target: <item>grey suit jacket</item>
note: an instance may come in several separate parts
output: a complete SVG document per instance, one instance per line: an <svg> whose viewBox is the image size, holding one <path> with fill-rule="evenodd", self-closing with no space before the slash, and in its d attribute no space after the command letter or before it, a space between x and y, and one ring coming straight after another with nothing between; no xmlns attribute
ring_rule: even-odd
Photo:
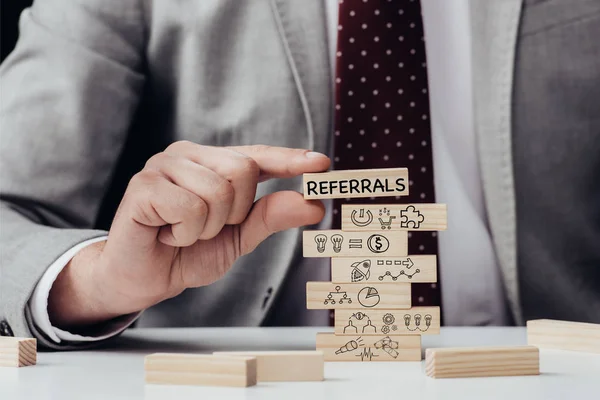
<svg viewBox="0 0 600 400"><path fill-rule="evenodd" d="M306 148L328 153L332 103L324 10L321 1L291 0L185 0L176 2L159 0L39 0L21 16L21 36L14 52L0 68L1 90L0 124L1 245L0 318L8 321L16 335L37 335L43 344L57 348L33 326L27 302L42 273L59 256L78 242L104 234L129 178L142 167L145 160L172 141L185 139L208 145L261 144ZM525 117L531 109L541 113L566 111L548 99L543 107L534 101L553 87L555 70L539 73L523 37L520 0L473 1L472 8L476 116L488 213L511 307L518 324L528 315L600 321L600 208L598 154L598 114L565 114L566 124L546 126ZM143 326L169 326L260 325L269 310L287 272L301 258L299 231L292 230L274 235L251 254L240 259L224 279L207 287L189 290L146 311L138 322ZM597 17L586 24L581 22L595 7L568 7L565 0L551 0L527 3L522 17L538 21L533 35L574 24L558 11L576 9L573 17L585 32L597 32ZM568 107L576 107L596 76L582 75L580 68L599 67L597 47L574 67L577 81L564 83L570 94ZM580 130L568 156L540 169L539 141L569 142L572 127L579 124ZM301 189L299 180L277 180L260 185L259 195L282 189ZM566 233L552 224L558 211L564 210L564 192L569 192L569 207L558 222L571 229ZM528 79L534 71L539 77L537 88ZM519 53L525 59L523 68L514 63ZM513 116L512 100L523 110ZM586 99L597 100L600 94L592 91ZM545 203L543 209L536 207L536 198ZM548 136L537 139L531 131ZM521 79L514 88L513 75Z"/></svg>

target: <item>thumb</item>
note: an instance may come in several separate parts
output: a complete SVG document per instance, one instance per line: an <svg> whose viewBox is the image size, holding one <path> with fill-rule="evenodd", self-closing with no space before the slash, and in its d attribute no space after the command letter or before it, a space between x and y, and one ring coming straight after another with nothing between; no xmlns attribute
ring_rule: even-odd
<svg viewBox="0 0 600 400"><path fill-rule="evenodd" d="M280 191L266 196L258 200L255 204L244 222L240 225L240 245L241 255L252 252L258 245L273 233L288 229L302 226L315 224L322 220L325 212L323 204L319 201L306 201L300 193L292 191Z"/></svg>

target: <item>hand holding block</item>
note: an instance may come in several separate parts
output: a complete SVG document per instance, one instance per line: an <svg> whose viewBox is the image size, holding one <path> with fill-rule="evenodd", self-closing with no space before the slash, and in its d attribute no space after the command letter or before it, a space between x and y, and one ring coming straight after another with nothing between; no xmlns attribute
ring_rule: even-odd
<svg viewBox="0 0 600 400"><path fill-rule="evenodd" d="M21 367L35 365L37 361L37 340L34 338L8 337L2 336L0 338L0 366L13 367Z"/></svg>
<svg viewBox="0 0 600 400"><path fill-rule="evenodd" d="M365 204L361 205L351 204L342 204L341 227L343 231L347 231L404 230L415 231L419 230L426 231L439 231L446 230L447 226L447 204Z"/></svg>
<svg viewBox="0 0 600 400"><path fill-rule="evenodd" d="M335 335L413 335L436 334L440 333L440 307L414 307L406 310L380 309L374 310L350 310L344 309L336 310L335 315Z"/></svg>
<svg viewBox="0 0 600 400"><path fill-rule="evenodd" d="M527 328L528 344L542 348L547 348L587 352L600 353L600 324L573 322L545 319L547 320L533 320L527 321Z"/></svg>
<svg viewBox="0 0 600 400"><path fill-rule="evenodd" d="M324 378L324 357L322 351L243 351L241 352L214 352L215 355L256 357L257 363L257 382L282 382L305 381L322 381Z"/></svg>
<svg viewBox="0 0 600 400"><path fill-rule="evenodd" d="M426 374L431 377L438 378L479 377L504 376L539 375L539 349L533 346L508 346L506 347L483 347L461 348L442 348L426 350Z"/></svg>
<svg viewBox="0 0 600 400"><path fill-rule="evenodd" d="M398 231L394 232L344 232L340 230L323 230L319 231L303 231L303 253L304 257L330 257L353 256L357 257L378 255L385 256L407 256L408 236L407 232Z"/></svg>
<svg viewBox="0 0 600 400"><path fill-rule="evenodd" d="M375 283L384 282L433 283L437 282L437 259L435 255L416 255L418 256L398 257L350 257L332 258L331 263L331 269L332 281L336 283L355 282L362 282Z"/></svg>
<svg viewBox="0 0 600 400"><path fill-rule="evenodd" d="M325 361L421 361L421 337L416 335L410 336L388 336L384 335L376 336L364 336L360 335L350 336L339 336L329 333L318 333L316 339L316 348L324 353Z"/></svg>
<svg viewBox="0 0 600 400"><path fill-rule="evenodd" d="M399 309L407 309L411 307L411 285L406 283L382 284L371 285L369 284L334 284L330 282L307 282L307 309L360 309L364 308Z"/></svg>
<svg viewBox="0 0 600 400"><path fill-rule="evenodd" d="M303 175L304 199L349 198L374 197L393 196L404 196L408 195L408 168L391 168L389 169L372 169L335 171L323 173L308 173Z"/></svg>
<svg viewBox="0 0 600 400"><path fill-rule="evenodd" d="M250 357L238 357L192 354L155 353L145 357L146 383L181 385L220 386L246 387L255 385L257 380L257 365L256 358Z"/></svg>

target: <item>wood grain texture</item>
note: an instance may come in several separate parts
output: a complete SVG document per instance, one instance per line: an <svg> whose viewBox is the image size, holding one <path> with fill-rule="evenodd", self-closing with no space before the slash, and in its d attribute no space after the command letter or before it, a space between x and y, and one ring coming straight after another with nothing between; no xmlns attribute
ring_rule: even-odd
<svg viewBox="0 0 600 400"><path fill-rule="evenodd" d="M596 353L600 353L600 324L585 323L543 319L541 320L533 320L527 321L527 330L528 344L542 348L547 348L578 351Z"/></svg>
<svg viewBox="0 0 600 400"><path fill-rule="evenodd" d="M373 336L364 336L360 335L350 336L337 336L331 333L318 333L316 339L316 348L324 353L325 361L421 361L421 337L416 335L408 336L389 336L385 335Z"/></svg>
<svg viewBox="0 0 600 400"><path fill-rule="evenodd" d="M389 230L393 231L397 230L418 231L442 231L447 229L447 208L446 204L416 204L343 204L341 212L341 228L345 231L362 231L366 230L371 231L381 230L385 231Z"/></svg>
<svg viewBox="0 0 600 400"><path fill-rule="evenodd" d="M352 256L356 257L371 256L394 256L396 257L408 255L408 234L406 231L384 232L344 232L340 230L323 230L319 231L303 231L303 257L335 257Z"/></svg>
<svg viewBox="0 0 600 400"><path fill-rule="evenodd" d="M331 262L332 280L335 283L362 282L375 283L396 282L419 283L433 283L437 282L437 257L434 255L415 255L404 257L340 257L332 258Z"/></svg>
<svg viewBox="0 0 600 400"><path fill-rule="evenodd" d="M539 349L533 346L509 346L505 347L482 347L426 349L426 374L431 377L438 378L480 377L505 376L539 375Z"/></svg>
<svg viewBox="0 0 600 400"><path fill-rule="evenodd" d="M329 282L307 282L307 309L314 309L407 309L411 307L411 285L406 283L364 284L358 283L336 284Z"/></svg>
<svg viewBox="0 0 600 400"><path fill-rule="evenodd" d="M37 340L33 338L9 337L0 336L0 366L11 367L21 367L35 365L37 361Z"/></svg>
<svg viewBox="0 0 600 400"><path fill-rule="evenodd" d="M440 333L440 307L414 307L406 310L386 310L382 309L372 310L350 310L344 309L336 310L335 315L335 335L413 335L436 334Z"/></svg>
<svg viewBox="0 0 600 400"><path fill-rule="evenodd" d="M389 169L375 169L353 170L334 171L322 173L308 173L303 175L303 190L305 199L350 198L397 196L407 196L409 192L408 168L391 168Z"/></svg>
<svg viewBox="0 0 600 400"><path fill-rule="evenodd" d="M214 355L255 357L257 361L257 382L282 382L305 381L322 381L324 378L324 357L323 352L319 351L244 351L240 352L215 352Z"/></svg>
<svg viewBox="0 0 600 400"><path fill-rule="evenodd" d="M246 387L255 385L257 381L257 360L253 357L238 357L194 354L157 353L145 356L145 375L146 383L180 385L221 386Z"/></svg>

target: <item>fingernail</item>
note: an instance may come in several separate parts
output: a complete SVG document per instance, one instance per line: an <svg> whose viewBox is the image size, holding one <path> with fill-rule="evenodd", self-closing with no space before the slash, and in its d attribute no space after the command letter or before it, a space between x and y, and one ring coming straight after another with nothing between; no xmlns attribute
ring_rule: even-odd
<svg viewBox="0 0 600 400"><path fill-rule="evenodd" d="M311 159L316 158L320 158L324 157L327 158L327 156L323 154L318 152L311 151L306 153L305 154L306 157Z"/></svg>

